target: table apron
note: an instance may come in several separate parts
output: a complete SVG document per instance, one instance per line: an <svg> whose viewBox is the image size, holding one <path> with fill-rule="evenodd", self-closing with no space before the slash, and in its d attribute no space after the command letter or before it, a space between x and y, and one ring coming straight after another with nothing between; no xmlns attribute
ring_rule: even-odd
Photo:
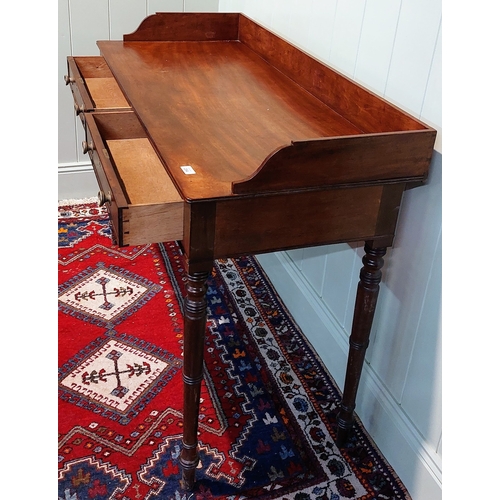
<svg viewBox="0 0 500 500"><path fill-rule="evenodd" d="M258 253L340 242L379 239L392 242L400 203L405 184L396 184L391 186L354 187L319 191L310 191L262 196L243 199L218 201L216 205L214 242L214 258L219 258L247 253Z"/></svg>

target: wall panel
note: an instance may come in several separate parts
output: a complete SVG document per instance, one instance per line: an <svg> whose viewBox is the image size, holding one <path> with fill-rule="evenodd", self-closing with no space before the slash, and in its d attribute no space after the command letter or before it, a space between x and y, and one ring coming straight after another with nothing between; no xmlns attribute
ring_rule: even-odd
<svg viewBox="0 0 500 500"><path fill-rule="evenodd" d="M291 15L290 10L288 7L289 0L276 0L272 2L271 11L271 25L272 29L276 32L281 35L287 36L287 32L289 28Z"/></svg>
<svg viewBox="0 0 500 500"><path fill-rule="evenodd" d="M387 98L410 111L419 115L421 111L439 31L441 16L441 3L434 0L424 0L420 1L410 0L402 3L388 78L385 93Z"/></svg>
<svg viewBox="0 0 500 500"><path fill-rule="evenodd" d="M365 0L338 0L333 28L333 34L328 61L347 76L352 77L354 74L363 21L365 6Z"/></svg>
<svg viewBox="0 0 500 500"><path fill-rule="evenodd" d="M325 304L343 327L347 337L346 322L351 320L351 315L347 316L352 304L351 289L353 285L353 275L357 275L360 268L354 265L358 262L352 249L348 244L331 245L326 257L327 257L322 294L322 298Z"/></svg>
<svg viewBox="0 0 500 500"><path fill-rule="evenodd" d="M64 82L63 77L67 72L67 67L66 58L61 55L71 54L71 36L68 1L59 1L58 18L59 29L58 44L58 78L57 82L58 86L58 137L59 135L58 147L59 163L64 163L76 161L75 115L71 112L73 105L73 99L71 93Z"/></svg>
<svg viewBox="0 0 500 500"><path fill-rule="evenodd" d="M291 250L287 252L287 253L299 270L303 269L302 268L302 261L305 249L294 249L296 250Z"/></svg>
<svg viewBox="0 0 500 500"><path fill-rule="evenodd" d="M271 27L273 18L274 6L274 2L269 2L269 0L246 0L245 5L243 12L251 18L267 27Z"/></svg>
<svg viewBox="0 0 500 500"><path fill-rule="evenodd" d="M144 19L147 15L147 0L129 0L125 7L123 0L109 0L109 18L110 22L109 33L110 31L109 40L121 40L123 35L134 31L138 26L138 20Z"/></svg>
<svg viewBox="0 0 500 500"><path fill-rule="evenodd" d="M148 16L157 12L183 12L184 6L184 0L147 0L147 10Z"/></svg>
<svg viewBox="0 0 500 500"><path fill-rule="evenodd" d="M309 10L310 11L307 35L307 43L305 45L311 54L326 62L330 56L330 52L333 36L333 26L335 19L337 0L317 0L311 2Z"/></svg>
<svg viewBox="0 0 500 500"><path fill-rule="evenodd" d="M354 78L368 86L378 94L383 95L388 75L401 4L401 0L382 0L375 2L367 2L364 14L354 74Z"/></svg>
<svg viewBox="0 0 500 500"><path fill-rule="evenodd" d="M100 0L69 0L71 31L71 38L72 42L71 53L66 55L82 56L87 55L99 55L99 51L95 40L108 40L110 35L109 10L109 2Z"/></svg>
<svg viewBox="0 0 500 500"><path fill-rule="evenodd" d="M322 296L323 284L324 279L326 262L328 251L327 247L313 247L311 248L305 248L303 253L301 271L310 284L317 295L321 297Z"/></svg>
<svg viewBox="0 0 500 500"><path fill-rule="evenodd" d="M421 312L407 374L401 404L421 434L426 437L426 441L438 451L440 445L442 412L441 403L441 335L435 335L436 325L441 326L441 275L442 271L441 258L442 242L440 236L439 238L426 289L426 297ZM431 413L428 411L429 401L433 401Z"/></svg>
<svg viewBox="0 0 500 500"><path fill-rule="evenodd" d="M442 127L442 111L441 107L442 97L442 74L441 70L442 66L442 30L440 25L431 67L429 77L427 84L422 108L420 118L436 127Z"/></svg>
<svg viewBox="0 0 500 500"><path fill-rule="evenodd" d="M245 0L219 0L219 11L222 12L242 12L245 8Z"/></svg>
<svg viewBox="0 0 500 500"><path fill-rule="evenodd" d="M184 0L184 12L217 12L219 3L218 0Z"/></svg>
<svg viewBox="0 0 500 500"><path fill-rule="evenodd" d="M302 0L292 0L288 2L288 9L290 13L290 19L287 27L285 33L287 37L293 37L297 45L301 47L308 44L308 28L310 23L309 20L312 13L311 8L304 12Z"/></svg>

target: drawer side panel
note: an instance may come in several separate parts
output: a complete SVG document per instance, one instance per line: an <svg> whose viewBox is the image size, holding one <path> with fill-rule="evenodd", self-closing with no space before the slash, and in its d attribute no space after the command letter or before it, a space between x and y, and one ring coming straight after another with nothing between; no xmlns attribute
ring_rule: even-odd
<svg viewBox="0 0 500 500"><path fill-rule="evenodd" d="M136 245L171 241L183 239L183 226L184 202L178 202L165 205L130 206L128 210L123 211L123 245Z"/></svg>

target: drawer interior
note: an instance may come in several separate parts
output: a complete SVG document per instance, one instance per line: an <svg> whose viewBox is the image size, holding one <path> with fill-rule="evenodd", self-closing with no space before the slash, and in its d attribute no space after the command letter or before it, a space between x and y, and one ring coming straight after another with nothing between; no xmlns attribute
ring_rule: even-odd
<svg viewBox="0 0 500 500"><path fill-rule="evenodd" d="M87 117L87 140L92 142L92 151L91 156L100 186L109 186L112 196L108 202L114 225L117 229L119 245L153 243L183 239L183 224L184 202L136 116L133 112L106 112L104 113L90 113Z"/></svg>
<svg viewBox="0 0 500 500"><path fill-rule="evenodd" d="M121 186L129 204L135 205L169 203L182 200L163 164L162 164L134 113L93 114L99 134L105 145L110 160L120 182Z"/></svg>
<svg viewBox="0 0 500 500"><path fill-rule="evenodd" d="M96 109L130 108L129 104L118 85L104 59L98 56L93 57L88 56L86 57L75 57L74 59L80 73Z"/></svg>
<svg viewBox="0 0 500 500"><path fill-rule="evenodd" d="M161 203L182 200L171 181L163 166L147 138L132 138L128 139L107 140L107 145L126 192L128 198L131 204Z"/></svg>

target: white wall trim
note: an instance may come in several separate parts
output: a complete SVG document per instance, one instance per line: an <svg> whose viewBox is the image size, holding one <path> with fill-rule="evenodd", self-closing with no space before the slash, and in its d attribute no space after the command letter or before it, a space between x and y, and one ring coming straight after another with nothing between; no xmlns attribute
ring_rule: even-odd
<svg viewBox="0 0 500 500"><path fill-rule="evenodd" d="M420 433L386 388L370 365L365 362L357 402L356 412L370 435L410 492L414 500L440 497L442 486L442 468L441 457L422 437ZM337 319L321 300L290 258L285 252L257 256L258 260L273 284L285 305L294 312L293 317L317 352L321 353L321 359L341 389L343 388L348 347L348 334Z"/></svg>
<svg viewBox="0 0 500 500"><path fill-rule="evenodd" d="M60 163L58 166L58 200L75 199L83 199L95 197L97 195L99 188L91 163L77 162L71 163Z"/></svg>
<svg viewBox="0 0 500 500"><path fill-rule="evenodd" d="M61 175L93 171L93 168L91 162L70 162L66 163L60 163L58 166L58 174Z"/></svg>

